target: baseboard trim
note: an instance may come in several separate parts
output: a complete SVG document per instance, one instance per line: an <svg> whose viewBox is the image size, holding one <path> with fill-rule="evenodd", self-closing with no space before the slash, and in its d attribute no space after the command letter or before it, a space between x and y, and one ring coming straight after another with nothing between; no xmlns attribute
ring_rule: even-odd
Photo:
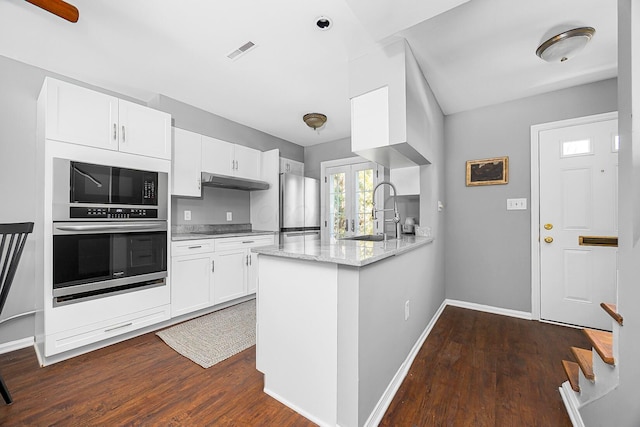
<svg viewBox="0 0 640 427"><path fill-rule="evenodd" d="M374 427L380 423L398 390L405 378L414 360L443 311L447 305L445 300L440 306L413 347L405 360L396 373L370 415L364 425Z"/></svg>
<svg viewBox="0 0 640 427"><path fill-rule="evenodd" d="M444 304L448 305L480 311L495 314L518 318L528 320L533 320L532 313L520 311L485 305L470 302L462 301L458 300L446 299Z"/></svg>
<svg viewBox="0 0 640 427"><path fill-rule="evenodd" d="M30 347L34 345L34 337L29 337L17 340L6 343L0 344L0 354L3 354L22 349Z"/></svg>
<svg viewBox="0 0 640 427"><path fill-rule="evenodd" d="M328 424L321 420L313 416L302 409L296 405L283 398L266 387L263 388L263 392L304 417L321 427L333 427L332 425Z"/></svg>
<svg viewBox="0 0 640 427"><path fill-rule="evenodd" d="M571 388L568 381L565 381L559 389L559 392L561 396L566 409L568 415L572 423L573 427L586 427L582 419L579 411L580 403L577 398L575 392Z"/></svg>

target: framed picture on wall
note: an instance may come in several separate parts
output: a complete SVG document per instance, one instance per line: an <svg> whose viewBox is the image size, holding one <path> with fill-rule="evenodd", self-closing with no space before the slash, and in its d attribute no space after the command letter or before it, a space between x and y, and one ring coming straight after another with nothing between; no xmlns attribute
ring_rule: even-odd
<svg viewBox="0 0 640 427"><path fill-rule="evenodd" d="M466 162L466 185L469 186L496 185L508 183L508 156L500 157L476 160L471 160Z"/></svg>

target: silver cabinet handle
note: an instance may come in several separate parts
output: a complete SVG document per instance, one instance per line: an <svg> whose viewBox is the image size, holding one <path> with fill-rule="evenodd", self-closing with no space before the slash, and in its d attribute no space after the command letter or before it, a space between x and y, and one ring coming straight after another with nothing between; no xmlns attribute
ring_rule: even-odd
<svg viewBox="0 0 640 427"><path fill-rule="evenodd" d="M126 126L122 125L122 141L124 144L125 140L125 127Z"/></svg>
<svg viewBox="0 0 640 427"><path fill-rule="evenodd" d="M249 265L249 255L246 255L246 257L245 262L248 267Z"/></svg>
<svg viewBox="0 0 640 427"><path fill-rule="evenodd" d="M199 179L197 179L197 182L198 190L202 189L201 188L201 180Z"/></svg>
<svg viewBox="0 0 640 427"><path fill-rule="evenodd" d="M215 260L212 260L212 273L215 272Z"/></svg>
<svg viewBox="0 0 640 427"><path fill-rule="evenodd" d="M355 221L353 218L351 221L351 231L354 232L355 230Z"/></svg>
<svg viewBox="0 0 640 427"><path fill-rule="evenodd" d="M117 126L115 122L113 125L113 137L114 141L117 140Z"/></svg>
<svg viewBox="0 0 640 427"><path fill-rule="evenodd" d="M189 246L188 249L197 249L203 247L200 245L196 245L198 246Z"/></svg>
<svg viewBox="0 0 640 427"><path fill-rule="evenodd" d="M104 332L108 332L123 328L130 326L134 323L130 322L129 323L117 326L112 328L106 329L105 328Z"/></svg>
<svg viewBox="0 0 640 427"><path fill-rule="evenodd" d="M254 241L252 240L248 240L250 241L242 241L242 244L247 244L254 243Z"/></svg>
<svg viewBox="0 0 640 427"><path fill-rule="evenodd" d="M249 261L249 266L253 265L252 264L252 255L250 255L252 254L248 255Z"/></svg>
<svg viewBox="0 0 640 427"><path fill-rule="evenodd" d="M349 221L348 219L346 220L345 231L348 232L349 230Z"/></svg>

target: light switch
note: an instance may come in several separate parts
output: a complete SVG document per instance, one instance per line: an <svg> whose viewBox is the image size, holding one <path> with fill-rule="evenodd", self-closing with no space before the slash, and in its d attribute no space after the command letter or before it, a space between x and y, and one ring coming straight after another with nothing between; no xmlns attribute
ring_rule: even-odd
<svg viewBox="0 0 640 427"><path fill-rule="evenodd" d="M191 211L189 210L185 210L184 213L184 220L187 221L191 221Z"/></svg>
<svg viewBox="0 0 640 427"><path fill-rule="evenodd" d="M232 221L232 212L226 212L226 220L228 221Z"/></svg>
<svg viewBox="0 0 640 427"><path fill-rule="evenodd" d="M519 198L517 199L507 199L507 210L526 210L527 208L527 199L525 198Z"/></svg>

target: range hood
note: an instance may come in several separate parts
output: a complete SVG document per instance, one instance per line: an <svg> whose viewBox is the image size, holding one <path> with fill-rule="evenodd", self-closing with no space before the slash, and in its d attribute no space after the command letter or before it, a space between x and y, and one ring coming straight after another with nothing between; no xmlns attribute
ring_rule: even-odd
<svg viewBox="0 0 640 427"><path fill-rule="evenodd" d="M262 181L248 179L224 175L220 175L206 172L201 172L201 182L203 186L217 187L222 188L234 189L248 191L261 190L265 190L269 188L269 183Z"/></svg>

